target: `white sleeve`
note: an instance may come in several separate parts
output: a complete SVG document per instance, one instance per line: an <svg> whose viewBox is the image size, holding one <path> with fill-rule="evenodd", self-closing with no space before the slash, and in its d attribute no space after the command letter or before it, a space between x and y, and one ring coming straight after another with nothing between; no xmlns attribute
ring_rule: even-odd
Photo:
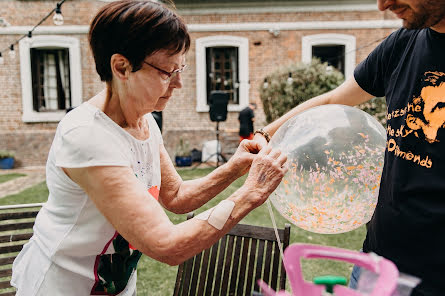
<svg viewBox="0 0 445 296"><path fill-rule="evenodd" d="M98 166L131 166L131 163L126 154L125 144L117 136L102 128L95 126L85 125L87 126L79 126L69 130L56 136L55 143L55 152L56 166L60 167L71 168Z"/></svg>

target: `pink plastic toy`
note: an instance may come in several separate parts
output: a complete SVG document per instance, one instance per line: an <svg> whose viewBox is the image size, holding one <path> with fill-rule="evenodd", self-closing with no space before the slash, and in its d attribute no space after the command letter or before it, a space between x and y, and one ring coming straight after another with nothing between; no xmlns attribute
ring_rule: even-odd
<svg viewBox="0 0 445 296"><path fill-rule="evenodd" d="M292 244L284 251L284 264L293 292L293 296L321 296L325 290L325 286L317 285L304 281L302 276L300 258L315 258L330 259L349 262L369 270L379 275L373 290L368 296L391 296L396 289L399 273L397 267L390 261L374 254L369 254L338 248L305 244ZM337 284L333 290L335 296L363 296L360 292ZM262 280L257 281L265 296L291 296L285 291L276 292L265 284Z"/></svg>

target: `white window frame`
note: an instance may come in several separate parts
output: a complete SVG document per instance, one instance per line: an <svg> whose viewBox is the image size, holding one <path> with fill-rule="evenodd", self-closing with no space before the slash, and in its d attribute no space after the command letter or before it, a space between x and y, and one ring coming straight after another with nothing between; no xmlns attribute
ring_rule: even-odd
<svg viewBox="0 0 445 296"><path fill-rule="evenodd" d="M20 62L23 112L22 119L23 122L57 122L61 120L66 113L65 109L51 112L37 112L33 110L32 76L31 67L31 57L30 52L31 48L67 48L69 51L70 75L71 101L73 107L78 106L82 103L82 87L81 66L80 43L77 38L64 36L46 35L48 36L37 36L30 38L24 38L19 42Z"/></svg>
<svg viewBox="0 0 445 296"><path fill-rule="evenodd" d="M209 112L209 107L207 103L207 84L206 77L207 73L206 62L206 49L209 47L226 47L224 46L238 47L239 87L239 104L228 104L228 112L238 112L248 105L249 101L249 58L248 39L241 37L225 35L219 35L215 36L211 36L199 38L196 41L196 79L197 99L196 112Z"/></svg>
<svg viewBox="0 0 445 296"><path fill-rule="evenodd" d="M355 36L351 35L341 34L333 34L320 34L304 36L302 39L302 62L306 63L310 63L312 58L312 47L320 45L345 45L345 79L353 76L356 60L356 40Z"/></svg>

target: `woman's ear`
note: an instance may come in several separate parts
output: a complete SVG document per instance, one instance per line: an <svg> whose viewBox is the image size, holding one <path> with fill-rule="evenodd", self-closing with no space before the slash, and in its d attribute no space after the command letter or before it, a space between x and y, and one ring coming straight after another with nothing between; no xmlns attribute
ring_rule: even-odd
<svg viewBox="0 0 445 296"><path fill-rule="evenodd" d="M126 80L127 79L132 67L130 63L126 57L120 54L113 54L110 59L110 63L112 74L117 78L122 80Z"/></svg>

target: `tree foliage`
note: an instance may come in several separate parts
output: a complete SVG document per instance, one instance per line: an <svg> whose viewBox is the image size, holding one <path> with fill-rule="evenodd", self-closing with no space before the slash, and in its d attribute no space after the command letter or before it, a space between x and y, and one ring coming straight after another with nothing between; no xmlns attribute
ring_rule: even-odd
<svg viewBox="0 0 445 296"><path fill-rule="evenodd" d="M271 122L278 118L294 107L309 99L334 89L344 81L344 77L342 73L326 63L322 63L317 59L313 59L310 64L298 63L282 68L267 76L260 90L260 95L267 121ZM289 81L290 73L292 79Z"/></svg>

